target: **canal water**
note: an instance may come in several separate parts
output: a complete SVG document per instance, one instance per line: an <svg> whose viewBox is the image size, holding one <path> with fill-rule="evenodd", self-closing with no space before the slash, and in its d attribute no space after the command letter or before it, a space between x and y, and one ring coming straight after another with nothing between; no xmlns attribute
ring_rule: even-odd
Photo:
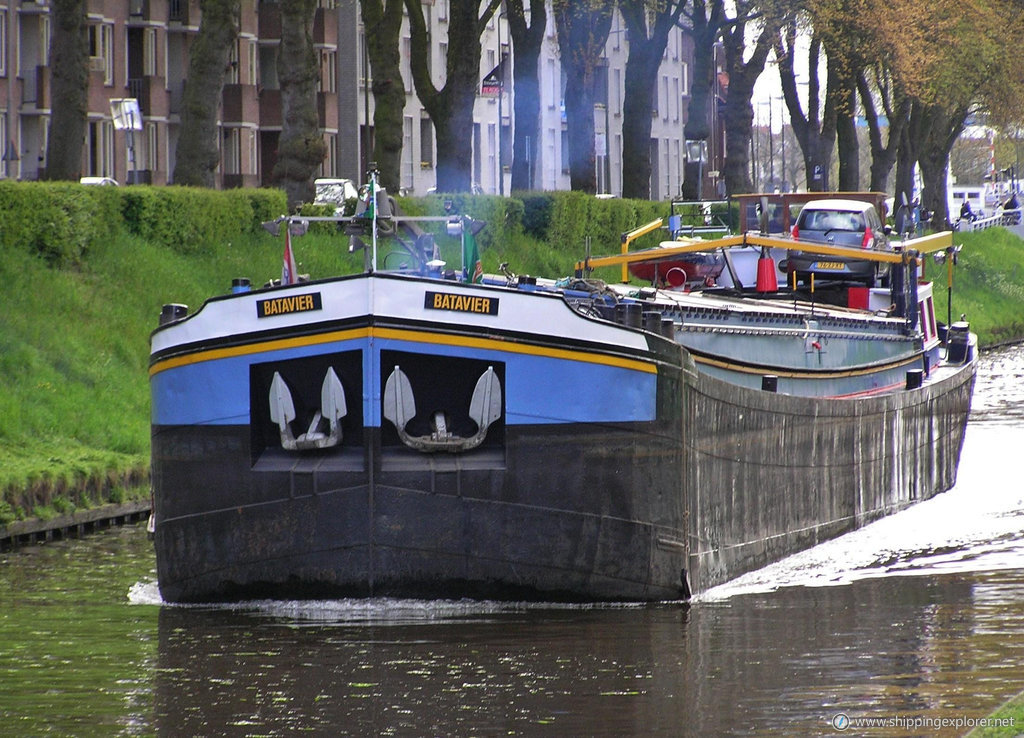
<svg viewBox="0 0 1024 738"><path fill-rule="evenodd" d="M235 607L162 606L156 593L153 552L141 525L108 531L77 541L59 541L0 555L0 735L470 736L915 735L961 735L1024 686L1024 347L985 354L957 486L942 496L707 593L689 606L525 606L456 602L338 601L303 603L251 603ZM866 719L887 723L867 728Z"/></svg>

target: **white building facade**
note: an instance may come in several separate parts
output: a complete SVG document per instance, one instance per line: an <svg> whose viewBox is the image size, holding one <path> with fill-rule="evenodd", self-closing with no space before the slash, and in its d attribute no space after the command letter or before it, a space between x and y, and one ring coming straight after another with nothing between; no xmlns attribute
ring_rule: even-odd
<svg viewBox="0 0 1024 738"><path fill-rule="evenodd" d="M692 44L680 28L672 30L660 68L652 106L651 155L651 198L662 200L679 196L683 176L685 153L683 132L692 81ZM540 59L540 145L535 147L536 161L529 166L534 190L570 190L564 78L561 67L553 13L549 4L547 25ZM595 172L598 193L622 196L622 111L628 44L624 21L616 11L604 54L603 79L595 108ZM499 89L482 85L475 104L471 140L466 143L473 148L472 181L486 194L509 194L514 122L513 109L515 93L511 69ZM405 193L423 195L435 186L436 151L431 120L417 99L410 69L410 38L407 20L401 32L402 72L406 95L401 183ZM366 96L364 32L360 21L359 30L358 88L355 99L359 130L359 152L341 153L337 173L359 181L366 167L367 120L372 128L373 99ZM515 61L505 15L496 13L481 36L480 80L494 71L503 57ZM425 8L432 41L430 67L436 88L443 85L447 48L448 0L438 0Z"/></svg>

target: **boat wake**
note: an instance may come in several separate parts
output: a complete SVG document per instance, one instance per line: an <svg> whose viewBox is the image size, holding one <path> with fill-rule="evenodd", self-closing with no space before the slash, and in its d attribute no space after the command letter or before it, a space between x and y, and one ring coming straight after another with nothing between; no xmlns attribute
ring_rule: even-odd
<svg viewBox="0 0 1024 738"><path fill-rule="evenodd" d="M451 623L458 620L535 611L576 611L600 609L636 609L648 606L644 603L575 603L475 600L434 600L383 598L320 600L257 600L228 603L179 604L163 602L156 581L140 581L131 586L128 593L129 603L137 605L152 605L187 609L243 612L299 622L364 625L401 625L437 622Z"/></svg>
<svg viewBox="0 0 1024 738"><path fill-rule="evenodd" d="M1024 439L1024 427L972 422L968 427L958 484L946 493L836 539L823 543L703 593L693 600L697 602L719 601L743 594L762 593L793 586L817 587L843 585L869 578L1024 569L1024 491L1010 482L1006 472L1006 460L1014 457Z"/></svg>

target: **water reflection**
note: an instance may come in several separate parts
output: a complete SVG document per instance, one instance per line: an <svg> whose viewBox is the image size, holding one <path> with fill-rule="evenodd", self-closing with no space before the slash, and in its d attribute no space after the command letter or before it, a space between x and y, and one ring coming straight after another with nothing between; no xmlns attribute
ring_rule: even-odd
<svg viewBox="0 0 1024 738"><path fill-rule="evenodd" d="M589 734L601 721L610 735L640 735L663 729L682 714L651 714L651 694L669 706L671 694L681 694L681 666L685 653L686 607L650 610L527 611L410 625L322 625L234 612L163 607L160 616L160 652L155 711L162 733L215 731L230 734L281 732L301 729L341 735L463 735L471 733L529 735L548 725L561 734Z"/></svg>
<svg viewBox="0 0 1024 738"><path fill-rule="evenodd" d="M981 575L874 579L832 588L792 588L697 605L575 611L541 610L465 615L415 624L362 625L276 618L263 613L176 607L160 609L154 716L160 734L283 734L302 730L343 735L767 735L823 734L837 712L861 716L986 715L1024 678L1024 579L1019 571Z"/></svg>

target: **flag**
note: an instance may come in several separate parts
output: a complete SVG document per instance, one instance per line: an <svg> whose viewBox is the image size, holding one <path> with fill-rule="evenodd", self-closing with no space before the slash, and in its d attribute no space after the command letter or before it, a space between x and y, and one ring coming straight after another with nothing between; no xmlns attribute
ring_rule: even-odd
<svg viewBox="0 0 1024 738"><path fill-rule="evenodd" d="M291 237L290 228L285 227L285 247L283 257L283 261L281 281L281 286L294 284L298 282L297 273L297 269L291 245Z"/></svg>
<svg viewBox="0 0 1024 738"><path fill-rule="evenodd" d="M463 281L481 283L483 274L478 247L472 228L468 227L472 221L469 223L464 223L463 234Z"/></svg>
<svg viewBox="0 0 1024 738"><path fill-rule="evenodd" d="M486 97L495 97L502 93L504 88L506 61L506 55L502 55L501 59L497 65L482 79L480 95Z"/></svg>

